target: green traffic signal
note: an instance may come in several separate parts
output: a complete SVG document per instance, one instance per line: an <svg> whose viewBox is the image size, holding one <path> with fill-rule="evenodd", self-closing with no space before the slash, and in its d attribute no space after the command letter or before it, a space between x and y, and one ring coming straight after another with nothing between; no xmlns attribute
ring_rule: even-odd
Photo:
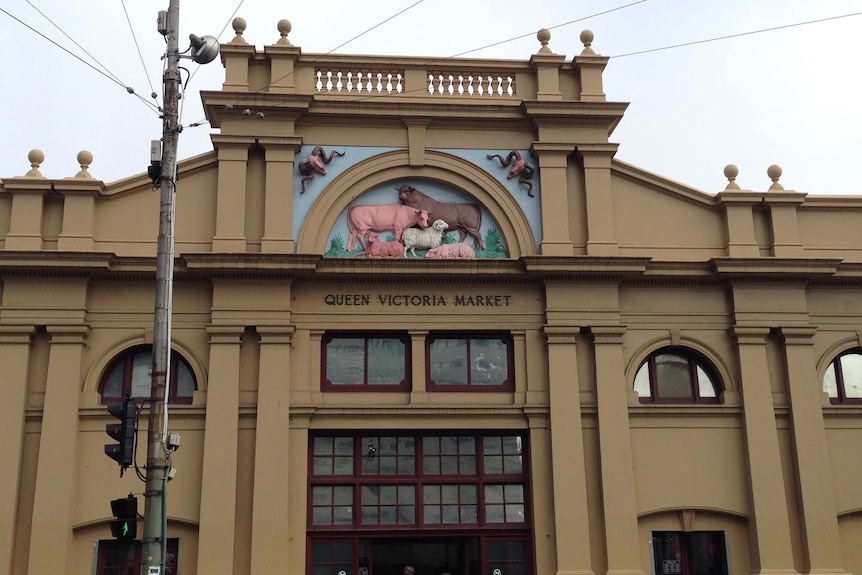
<svg viewBox="0 0 862 575"><path fill-rule="evenodd" d="M137 499L130 494L128 497L111 501L112 512L116 519L111 521L111 530L112 536L120 540L134 540L137 532Z"/></svg>

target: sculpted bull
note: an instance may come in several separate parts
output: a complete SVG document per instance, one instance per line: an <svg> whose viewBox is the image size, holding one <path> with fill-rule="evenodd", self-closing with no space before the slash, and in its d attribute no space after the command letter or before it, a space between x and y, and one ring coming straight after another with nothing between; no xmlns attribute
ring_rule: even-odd
<svg viewBox="0 0 862 575"><path fill-rule="evenodd" d="M443 220L449 225L449 231L458 230L461 243L465 240L468 234L472 235L476 240L480 250L484 250L484 244L479 231L481 224L481 212L479 206L474 204L443 202L438 201L426 195L412 186L408 185L403 185L395 189L399 191L399 198L402 204L418 209L427 210L429 221Z"/></svg>
<svg viewBox="0 0 862 575"><path fill-rule="evenodd" d="M429 225L429 213L425 210L416 209L411 207L397 204L389 204L387 205L361 205L349 207L347 218L347 223L349 234L346 248L349 252L354 248L357 237L364 250L368 248L366 237L369 232L381 233L386 232L393 232L397 241L401 241L403 231L414 226L420 226L426 229Z"/></svg>

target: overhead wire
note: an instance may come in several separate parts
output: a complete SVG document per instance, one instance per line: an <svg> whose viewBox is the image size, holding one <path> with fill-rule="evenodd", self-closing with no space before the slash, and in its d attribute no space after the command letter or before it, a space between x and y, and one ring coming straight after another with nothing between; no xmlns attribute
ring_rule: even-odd
<svg viewBox="0 0 862 575"><path fill-rule="evenodd" d="M812 24L840 19L862 15L862 12L848 14L830 17L761 29L694 41L678 44L638 51L611 56L612 60L630 56L643 54L672 49L734 38L774 31Z"/></svg>
<svg viewBox="0 0 862 575"><path fill-rule="evenodd" d="M418 0L409 6L379 22L373 26L365 30L359 34L326 52L311 62L311 65L321 57L329 54L357 39L408 11L425 1L423 0ZM269 82L264 86L251 94L258 94L270 87L273 83L292 76L297 70L294 71ZM196 127L208 122L205 118L188 125L191 127ZM245 1L241 0L240 4ZM239 102L238 100L234 105Z"/></svg>
<svg viewBox="0 0 862 575"><path fill-rule="evenodd" d="M117 78L111 75L105 71L101 70L47 36L12 14L0 6L0 11L57 47L98 73L121 87L128 93L134 96L147 106L157 113L159 112L158 107L154 104L136 93L132 87L126 85Z"/></svg>
<svg viewBox="0 0 862 575"><path fill-rule="evenodd" d="M122 7L136 48L139 58L150 88L152 97L156 100L157 94L154 88L148 71L142 55L140 47L125 4L125 0L121 0Z"/></svg>

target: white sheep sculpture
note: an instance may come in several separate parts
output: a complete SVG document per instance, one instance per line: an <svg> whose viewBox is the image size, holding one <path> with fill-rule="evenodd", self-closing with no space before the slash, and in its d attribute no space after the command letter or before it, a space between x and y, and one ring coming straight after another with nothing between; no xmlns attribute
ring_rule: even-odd
<svg viewBox="0 0 862 575"><path fill-rule="evenodd" d="M428 249L436 247L441 244L442 235L449 226L444 220L435 220L430 227L423 229L411 228L404 230L402 237L404 245L404 257L407 257L408 251L412 253L414 257L418 257L415 252L415 248L424 249Z"/></svg>

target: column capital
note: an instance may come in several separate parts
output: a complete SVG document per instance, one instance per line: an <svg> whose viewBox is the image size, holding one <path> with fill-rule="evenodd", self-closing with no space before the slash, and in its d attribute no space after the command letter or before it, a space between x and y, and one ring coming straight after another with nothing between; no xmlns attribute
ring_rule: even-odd
<svg viewBox="0 0 862 575"><path fill-rule="evenodd" d="M812 340L818 330L814 327L782 327L780 330L780 335L786 344L807 345L812 345L813 341Z"/></svg>
<svg viewBox="0 0 862 575"><path fill-rule="evenodd" d="M595 344L621 344L623 336L626 332L626 326L590 326L589 328Z"/></svg>
<svg viewBox="0 0 862 575"><path fill-rule="evenodd" d="M749 345L756 344L763 345L771 331L769 327L753 326L742 326L736 325L729 329L730 336L739 344L745 344Z"/></svg>
<svg viewBox="0 0 862 575"><path fill-rule="evenodd" d="M546 343L551 344L575 344L577 336L580 334L580 326L545 325L542 329L545 336Z"/></svg>
<svg viewBox="0 0 862 575"><path fill-rule="evenodd" d="M206 326L206 330L209 336L210 344L239 344L243 335L245 330L244 326L218 325L211 324Z"/></svg>
<svg viewBox="0 0 862 575"><path fill-rule="evenodd" d="M291 344L292 337L295 332L295 327L291 325L280 325L278 326L257 326L256 330L260 338L260 344Z"/></svg>

